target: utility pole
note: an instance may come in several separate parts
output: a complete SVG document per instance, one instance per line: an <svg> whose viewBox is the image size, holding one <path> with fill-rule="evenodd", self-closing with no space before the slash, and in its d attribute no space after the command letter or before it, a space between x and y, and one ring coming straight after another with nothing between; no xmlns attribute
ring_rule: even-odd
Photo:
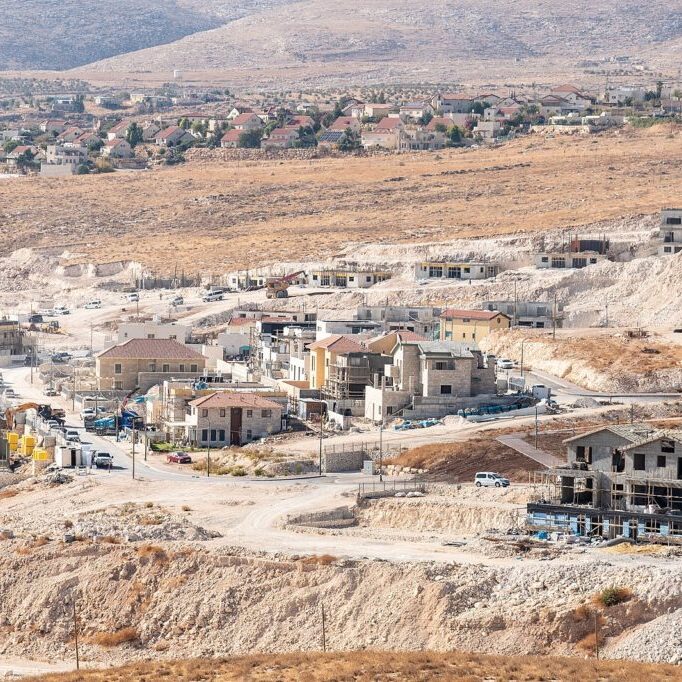
<svg viewBox="0 0 682 682"><path fill-rule="evenodd" d="M76 385L77 373L77 369L75 366L73 369L73 381L72 402L72 412L75 412L75 405Z"/></svg>
<svg viewBox="0 0 682 682"><path fill-rule="evenodd" d="M74 636L75 646L76 668L78 671L80 668L79 655L78 632L78 622L76 602L75 596L72 603L73 615L73 620Z"/></svg>
<svg viewBox="0 0 682 682"><path fill-rule="evenodd" d="M323 652L326 652L326 629L325 614L324 605L323 602L321 606L322 626L322 644Z"/></svg>
<svg viewBox="0 0 682 682"><path fill-rule="evenodd" d="M556 333L557 319L556 321L557 313L557 294L555 291L554 295L553 312L553 340L557 339L556 338Z"/></svg>
<svg viewBox="0 0 682 682"><path fill-rule="evenodd" d="M90 355L92 355L93 351L93 325L91 321L90 323Z"/></svg>
<svg viewBox="0 0 682 682"><path fill-rule="evenodd" d="M211 428L210 419L207 419L207 433L208 437L207 442L207 448L206 469L206 473L207 477L210 477L210 455L211 433Z"/></svg>
<svg viewBox="0 0 682 682"><path fill-rule="evenodd" d="M323 419L322 408L320 404L320 416L319 439L319 475L322 476L323 470Z"/></svg>
<svg viewBox="0 0 682 682"><path fill-rule="evenodd" d="M145 411L143 417L144 439L144 461L147 462L148 442L147 423L146 406L145 402Z"/></svg>
<svg viewBox="0 0 682 682"><path fill-rule="evenodd" d="M135 437L136 439L135 422L133 418L132 425L132 475L133 481L135 478Z"/></svg>
<svg viewBox="0 0 682 682"><path fill-rule="evenodd" d="M535 409L535 449L539 448L538 447L538 409L536 404Z"/></svg>
<svg viewBox="0 0 682 682"><path fill-rule="evenodd" d="M379 481L383 483L383 436L384 420L383 413L380 424L379 437ZM381 409L383 410L383 400Z"/></svg>
<svg viewBox="0 0 682 682"><path fill-rule="evenodd" d="M594 624L595 646L595 655L597 660L599 660L599 650L598 627L598 621L599 615L596 610L594 613Z"/></svg>

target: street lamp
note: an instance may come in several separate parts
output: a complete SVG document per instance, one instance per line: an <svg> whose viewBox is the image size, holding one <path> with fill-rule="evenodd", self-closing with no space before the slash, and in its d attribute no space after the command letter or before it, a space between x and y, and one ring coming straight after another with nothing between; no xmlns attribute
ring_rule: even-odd
<svg viewBox="0 0 682 682"><path fill-rule="evenodd" d="M521 343L521 376L523 379L524 375L524 348L525 342L529 339L525 338L524 338Z"/></svg>

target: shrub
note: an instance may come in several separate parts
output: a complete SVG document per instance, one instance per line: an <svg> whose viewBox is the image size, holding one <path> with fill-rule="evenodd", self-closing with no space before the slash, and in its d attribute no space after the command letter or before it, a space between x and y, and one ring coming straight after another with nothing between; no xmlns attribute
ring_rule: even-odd
<svg viewBox="0 0 682 682"><path fill-rule="evenodd" d="M337 557L327 554L321 555L313 555L305 557L301 559L301 563L305 565L315 565L328 566L337 560Z"/></svg>
<svg viewBox="0 0 682 682"><path fill-rule="evenodd" d="M246 470L241 466L236 466L232 468L231 472L233 476L239 477L246 476L247 474Z"/></svg>
<svg viewBox="0 0 682 682"><path fill-rule="evenodd" d="M181 509L185 512L188 512L192 511L190 506L186 505L182 505Z"/></svg>
<svg viewBox="0 0 682 682"><path fill-rule="evenodd" d="M65 521L64 519L63 525L65 529L69 529L73 528L73 521L66 519Z"/></svg>
<svg viewBox="0 0 682 682"><path fill-rule="evenodd" d="M633 595L631 590L627 588L612 586L603 590L594 597L595 603L608 608L629 601Z"/></svg>
<svg viewBox="0 0 682 682"><path fill-rule="evenodd" d="M137 549L138 555L142 558L147 558L159 563L166 563L168 560L168 555L162 547L150 544L145 544Z"/></svg>
<svg viewBox="0 0 682 682"><path fill-rule="evenodd" d="M17 495L18 495L18 491L13 489L3 489L5 490L0 490L0 499L5 499L13 497Z"/></svg>
<svg viewBox="0 0 682 682"><path fill-rule="evenodd" d="M108 632L101 632L95 633L86 638L86 642L104 647L113 647L139 640L139 635L136 629L132 627L128 627L119 630L112 633Z"/></svg>

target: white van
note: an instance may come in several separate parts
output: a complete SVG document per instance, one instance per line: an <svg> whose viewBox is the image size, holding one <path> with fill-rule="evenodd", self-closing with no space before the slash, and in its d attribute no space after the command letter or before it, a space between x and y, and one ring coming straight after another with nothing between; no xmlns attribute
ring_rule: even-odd
<svg viewBox="0 0 682 682"><path fill-rule="evenodd" d="M138 302L140 297L138 292L132 292L134 293L129 293L126 298L128 302Z"/></svg>
<svg viewBox="0 0 682 682"><path fill-rule="evenodd" d="M203 302L210 302L219 301L223 300L224 295L223 291L211 291L204 295L202 299Z"/></svg>
<svg viewBox="0 0 682 682"><path fill-rule="evenodd" d="M93 299L85 304L84 307L86 309L99 309L103 306L101 300L97 299Z"/></svg>
<svg viewBox="0 0 682 682"><path fill-rule="evenodd" d="M477 487L485 486L488 487L494 486L495 487L507 487L511 484L509 480L494 472L476 472L474 482Z"/></svg>

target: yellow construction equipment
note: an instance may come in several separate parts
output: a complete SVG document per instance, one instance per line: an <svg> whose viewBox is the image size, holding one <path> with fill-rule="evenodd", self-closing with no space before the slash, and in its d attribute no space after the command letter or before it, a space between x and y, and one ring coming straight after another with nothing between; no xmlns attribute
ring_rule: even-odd
<svg viewBox="0 0 682 682"><path fill-rule="evenodd" d="M266 297L269 299L276 299L287 298L289 294L288 289L294 279L295 279L300 275L306 273L303 271L299 271L279 278L271 278L266 281Z"/></svg>

